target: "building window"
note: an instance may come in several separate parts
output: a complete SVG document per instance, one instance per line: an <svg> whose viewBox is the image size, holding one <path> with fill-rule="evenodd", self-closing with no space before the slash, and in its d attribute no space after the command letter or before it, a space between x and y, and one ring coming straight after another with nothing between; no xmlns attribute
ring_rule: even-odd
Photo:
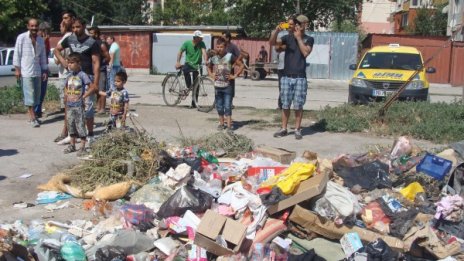
<svg viewBox="0 0 464 261"><path fill-rule="evenodd" d="M408 26L408 13L404 13L402 16L401 25L402 28L404 28Z"/></svg>
<svg viewBox="0 0 464 261"><path fill-rule="evenodd" d="M411 3L411 5L409 6L414 7L420 7L422 3L422 0L412 0Z"/></svg>

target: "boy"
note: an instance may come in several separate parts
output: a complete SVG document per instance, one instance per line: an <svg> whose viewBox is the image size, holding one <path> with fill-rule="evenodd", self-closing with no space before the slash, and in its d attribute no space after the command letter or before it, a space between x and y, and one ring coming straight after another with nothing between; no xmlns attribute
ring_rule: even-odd
<svg viewBox="0 0 464 261"><path fill-rule="evenodd" d="M71 53L67 59L68 68L70 73L66 79L65 88L65 101L67 116L68 132L71 138L70 144L64 151L65 154L75 152L76 148L75 146L77 137L81 138L81 147L78 153L78 156L82 155L85 151L85 146L87 135L84 117L84 100L93 93L90 91L86 91L87 88L91 83L89 76L81 70L81 64L80 55L77 53Z"/></svg>
<svg viewBox="0 0 464 261"><path fill-rule="evenodd" d="M110 119L109 128L114 128L118 127L116 122L120 122L121 127L125 127L126 117L129 107L129 95L127 91L124 86L127 81L127 75L125 71L120 71L116 73L114 83L115 89L113 90L110 89L107 93L100 91L99 94L103 96L110 96Z"/></svg>
<svg viewBox="0 0 464 261"><path fill-rule="evenodd" d="M215 92L216 107L219 117L219 121L218 130L224 130L224 124L226 121L227 127L227 131L230 135L232 132L231 120L232 108L232 89L231 80L235 79L243 71L243 64L237 57L230 53L226 53L226 41L222 38L218 38L216 45L216 55L210 58L209 62L208 71L209 76L214 80ZM239 67L235 72L235 74L231 74L232 68L235 64Z"/></svg>

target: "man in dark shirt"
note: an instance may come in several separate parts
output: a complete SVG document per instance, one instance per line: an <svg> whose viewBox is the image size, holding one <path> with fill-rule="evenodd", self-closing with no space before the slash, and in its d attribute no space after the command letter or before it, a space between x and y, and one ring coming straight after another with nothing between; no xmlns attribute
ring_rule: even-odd
<svg viewBox="0 0 464 261"><path fill-rule="evenodd" d="M285 61L283 75L281 79L281 89L282 113L282 126L280 130L274 134L274 137L282 137L288 134L287 129L288 121L290 114L290 107L292 103L295 111L295 139L302 139L301 129L301 125L303 110L303 105L305 104L308 86L306 76L306 57L311 53L314 42L313 38L305 34L305 29L308 25L309 19L303 15L298 15L294 21L295 25L293 29L293 33L286 35L277 40L277 35L282 29L279 24L272 33L270 42L280 48L285 50Z"/></svg>
<svg viewBox="0 0 464 261"><path fill-rule="evenodd" d="M257 61L259 62L263 62L264 63L268 61L268 55L267 51L266 51L264 46L261 46L261 49L260 49Z"/></svg>
<svg viewBox="0 0 464 261"><path fill-rule="evenodd" d="M89 87L91 92L94 91L93 95L89 96L85 102L86 104L85 112L86 116L86 122L88 134L88 141L89 146L93 140L94 106L96 98L96 94L98 91L98 87L100 75L100 47L95 39L85 34L85 26L86 24L84 20L80 18L76 18L73 23L72 27L73 33L58 44L54 51L56 57L64 67L67 67L67 62L61 54L61 51L66 48L70 48L71 52L80 54L81 64L82 71L88 75L92 81Z"/></svg>

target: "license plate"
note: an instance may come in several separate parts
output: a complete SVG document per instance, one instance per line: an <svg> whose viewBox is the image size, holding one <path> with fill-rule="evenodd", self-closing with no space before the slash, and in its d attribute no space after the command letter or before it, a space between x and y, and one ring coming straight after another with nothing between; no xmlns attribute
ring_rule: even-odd
<svg viewBox="0 0 464 261"><path fill-rule="evenodd" d="M394 91L377 90L373 90L373 94L372 95L376 97L384 97L388 95L390 95L394 93Z"/></svg>

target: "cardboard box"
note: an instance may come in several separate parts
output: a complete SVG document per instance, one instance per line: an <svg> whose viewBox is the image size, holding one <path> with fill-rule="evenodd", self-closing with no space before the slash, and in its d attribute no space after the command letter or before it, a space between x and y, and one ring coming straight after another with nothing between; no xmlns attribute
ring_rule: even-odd
<svg viewBox="0 0 464 261"><path fill-rule="evenodd" d="M207 210L198 227L195 236L194 243L197 245L218 256L231 255L238 252L246 235L246 226L236 221L221 215L211 210ZM222 246L215 241L219 235L227 242L227 247Z"/></svg>
<svg viewBox="0 0 464 261"><path fill-rule="evenodd" d="M290 151L280 148L276 148L265 146L256 149L255 151L259 154L263 155L264 157L268 157L283 164L290 164L292 160L296 158L296 152L292 151Z"/></svg>
<svg viewBox="0 0 464 261"><path fill-rule="evenodd" d="M346 234L352 232L356 232L359 236L363 243L367 244L379 238L381 238L393 249L400 252L404 252L404 242L397 238L385 235L382 235L369 230L354 226L351 228L343 225L339 226L333 222L297 205L290 216L289 219L300 226L307 231L316 233L330 239L337 240L341 239Z"/></svg>
<svg viewBox="0 0 464 261"><path fill-rule="evenodd" d="M329 178L327 174L319 174L314 176L300 183L295 194L294 195L271 206L267 210L269 214L273 214L286 209L320 194L324 191Z"/></svg>

